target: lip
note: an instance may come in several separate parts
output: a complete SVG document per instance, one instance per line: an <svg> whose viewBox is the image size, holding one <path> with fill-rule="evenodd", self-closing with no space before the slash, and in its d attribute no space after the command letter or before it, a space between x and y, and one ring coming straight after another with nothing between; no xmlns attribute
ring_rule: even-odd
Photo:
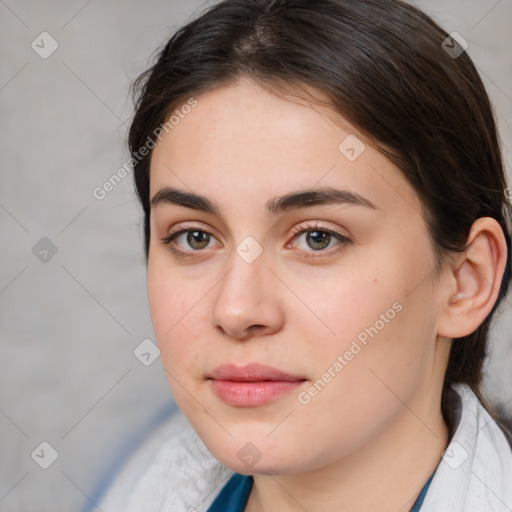
<svg viewBox="0 0 512 512"><path fill-rule="evenodd" d="M212 390L218 397L229 405L241 407L252 407L268 403L283 395L290 393L303 383L306 379L300 376L294 376L275 368L257 363L252 363L242 366L237 366L233 364L224 364L215 368L208 377Z"/></svg>
<svg viewBox="0 0 512 512"><path fill-rule="evenodd" d="M306 378L298 376L293 376L283 371L273 367L256 363L252 363L242 366L237 366L234 364L224 364L215 368L208 377L217 380L225 380L241 382L272 381L302 381Z"/></svg>

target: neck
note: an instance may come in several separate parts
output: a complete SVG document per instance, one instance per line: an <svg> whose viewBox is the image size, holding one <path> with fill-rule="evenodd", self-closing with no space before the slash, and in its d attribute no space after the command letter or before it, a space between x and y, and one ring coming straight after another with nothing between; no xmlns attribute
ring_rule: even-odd
<svg viewBox="0 0 512 512"><path fill-rule="evenodd" d="M309 510L317 512L331 512L335 510L355 511L378 510L382 512L404 512L409 511L430 476L437 466L448 441L448 429L442 417L439 399L428 402L423 399L405 406L396 420L370 442L358 450L328 466L298 474L276 475L254 475L254 483L245 512L291 512Z"/></svg>

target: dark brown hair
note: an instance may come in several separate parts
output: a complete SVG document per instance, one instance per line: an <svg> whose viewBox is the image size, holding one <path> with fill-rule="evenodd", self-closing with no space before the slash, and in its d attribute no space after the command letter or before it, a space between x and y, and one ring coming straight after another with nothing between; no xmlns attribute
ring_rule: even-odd
<svg viewBox="0 0 512 512"><path fill-rule="evenodd" d="M133 86L136 111L129 133L129 147L133 156L153 135L156 128L165 123L173 109L191 97L245 77L273 90L298 89L305 85L320 91L329 99L329 106L349 121L399 167L422 201L431 240L438 265L450 252L463 252L472 223L480 217L492 217L502 226L509 248L511 207L506 194L506 180L495 120L486 90L467 52L449 52L449 47L462 50L454 40L444 42L449 35L423 12L399 0L226 0L217 4L176 32L158 53L156 63L136 80ZM454 341L445 377L442 403L445 419L449 420L449 385L458 382L467 384L482 398L479 390L490 322L499 302L504 299L510 280L510 249L497 303L489 315L474 333ZM145 255L149 253L150 226L149 179L150 154L134 163L135 186L144 212Z"/></svg>

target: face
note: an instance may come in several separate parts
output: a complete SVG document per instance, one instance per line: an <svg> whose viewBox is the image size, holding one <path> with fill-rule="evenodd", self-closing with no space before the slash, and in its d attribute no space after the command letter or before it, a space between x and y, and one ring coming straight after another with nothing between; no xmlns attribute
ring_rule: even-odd
<svg viewBox="0 0 512 512"><path fill-rule="evenodd" d="M315 469L335 462L371 444L382 433L421 416L440 377L435 340L441 300L433 276L434 260L420 201L399 170L341 117L336 119L328 108L274 94L249 81L241 80L235 84L210 91L196 98L197 104L155 146L150 164L151 234L148 267L148 291L151 317L162 361L175 400L213 455L239 473L269 472L283 474Z"/></svg>

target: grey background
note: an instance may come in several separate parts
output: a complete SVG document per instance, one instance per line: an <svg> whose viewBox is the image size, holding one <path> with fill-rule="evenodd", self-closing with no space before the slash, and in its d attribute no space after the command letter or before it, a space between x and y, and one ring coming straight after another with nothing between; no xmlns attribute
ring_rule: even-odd
<svg viewBox="0 0 512 512"><path fill-rule="evenodd" d="M158 359L146 367L132 353L145 338L154 339L147 305L140 211L133 189L131 173L101 201L91 193L123 165L128 157L124 142L132 107L127 95L129 83L147 66L152 52L207 3L198 1L152 0L144 3L133 1L44 1L0 0L0 161L2 177L0 191L0 346L0 512L78 511L95 499L133 448L174 408L172 397ZM512 0L416 1L449 32L457 31L470 43L469 52L478 66L496 109L509 171L512 110ZM486 384L487 396L512 411L512 376L511 307L507 303L494 325ZM45 30L60 46L47 60L40 57L30 45ZM38 466L52 454L44 447L31 454L45 440L58 452L58 459L46 470ZM49 243L40 239L48 238L58 251L52 256Z"/></svg>

